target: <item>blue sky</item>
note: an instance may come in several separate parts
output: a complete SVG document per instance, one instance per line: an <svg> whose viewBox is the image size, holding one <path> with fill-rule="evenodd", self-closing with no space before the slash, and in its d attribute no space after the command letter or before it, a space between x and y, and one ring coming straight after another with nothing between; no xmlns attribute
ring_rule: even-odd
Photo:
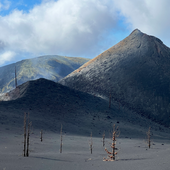
<svg viewBox="0 0 170 170"><path fill-rule="evenodd" d="M22 10L27 13L28 13L30 9L33 9L35 5L40 5L42 1L43 0L11 0L13 1L9 0L7 1L2 0L0 1L3 6L8 6L9 4L9 8L5 9L3 9L0 11L0 15L2 16L9 15L11 11L18 9L16 10Z"/></svg>
<svg viewBox="0 0 170 170"><path fill-rule="evenodd" d="M170 4L169 0L109 0L0 0L0 66L2 66L28 58L37 57L41 55L58 55L80 57L93 58L117 43L129 35L134 29L138 28L143 32L158 37L170 48L170 18L169 20L170 12L169 8Z"/></svg>

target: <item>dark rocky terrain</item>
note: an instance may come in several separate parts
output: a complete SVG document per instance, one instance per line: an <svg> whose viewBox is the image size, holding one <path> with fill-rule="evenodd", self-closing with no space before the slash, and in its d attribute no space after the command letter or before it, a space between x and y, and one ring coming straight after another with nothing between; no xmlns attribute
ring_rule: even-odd
<svg viewBox="0 0 170 170"><path fill-rule="evenodd" d="M19 85L30 80L32 80L40 78L44 78L55 81L56 82L63 78L67 75L75 70L88 61L89 61L89 59L73 57L67 57L56 55L50 55L46 56L43 56L35 58L23 60L6 66L0 67L0 93L4 93L11 90L15 87L15 83L14 79L15 75L15 65L16 67L17 77L18 81L18 85Z"/></svg>
<svg viewBox="0 0 170 170"><path fill-rule="evenodd" d="M15 89L6 94L1 96L0 109L0 125L2 129L4 128L13 129L18 128L22 130L24 113L30 113L30 119L35 129L43 129L47 131L58 132L59 134L61 123L65 132L72 134L86 135L87 137L92 131L94 136L101 136L105 130L108 135L112 129L114 124L118 125L121 129L121 137L146 137L146 132L150 125L155 133L154 135L156 136L158 132L168 132L168 129L164 128L148 119L144 118L137 114L131 111L126 110L119 107L116 103L112 102L111 108L109 110L109 102L99 97L94 96L90 94L78 91L46 79L41 78L37 80L27 82L19 86Z"/></svg>
<svg viewBox="0 0 170 170"><path fill-rule="evenodd" d="M103 99L86 93L71 89L55 82L41 78L41 79L26 82L4 96L1 96L1 100L9 100L0 102L0 168L4 170L10 169L15 170L31 169L38 170L56 170L56 168L62 170L84 170L91 169L95 170L112 169L113 165L117 169L128 169L135 170L152 169L156 170L163 169L168 169L169 165L169 146L170 130L158 124L131 111L123 109L113 102L109 110L107 101ZM32 122L29 149L30 147L29 157L23 157L23 126L24 112L30 113L30 121ZM116 139L117 141L116 146L118 153L114 162L104 162L103 158L108 156L105 150L105 146L110 151L111 137L111 132L114 123L119 127L120 135ZM151 149L148 150L146 133L151 126ZM59 152L60 144L60 129L62 123L63 129L63 142L62 153ZM92 131L93 135L92 139L93 147L93 154L90 153L89 145L91 140L90 135ZM106 135L104 147L102 141L102 137L104 130ZM43 130L43 142L40 141L40 130Z"/></svg>
<svg viewBox="0 0 170 170"><path fill-rule="evenodd" d="M114 46L104 52L95 58L91 60L70 74L60 81L60 83L74 89L89 93L94 95L99 96L107 100L111 94L113 100L122 107L153 120L159 123L168 127L170 126L170 55L170 48L164 45L162 41L155 37L145 34L140 31L136 29L126 38Z"/></svg>

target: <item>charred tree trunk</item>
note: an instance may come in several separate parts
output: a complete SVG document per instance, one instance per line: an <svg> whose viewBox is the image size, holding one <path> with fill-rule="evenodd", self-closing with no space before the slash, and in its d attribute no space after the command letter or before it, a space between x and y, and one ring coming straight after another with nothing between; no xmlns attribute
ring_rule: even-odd
<svg viewBox="0 0 170 170"><path fill-rule="evenodd" d="M114 130L112 140L112 145L111 145L113 156L109 158L112 158L110 159L115 160L115 155L116 155L115 151L115 147L116 143L115 144L116 140L115 138L116 132Z"/></svg>
<svg viewBox="0 0 170 170"><path fill-rule="evenodd" d="M29 142L30 132L31 122L29 122L29 113L27 118L27 113L25 113L24 116L24 157L27 156L28 158L29 154ZM27 127L28 125L28 129Z"/></svg>
<svg viewBox="0 0 170 170"><path fill-rule="evenodd" d="M28 125L27 138L27 150L26 154L27 158L29 155L29 142L30 132L31 122L29 122L29 113L28 115Z"/></svg>
<svg viewBox="0 0 170 170"><path fill-rule="evenodd" d="M151 135L151 127L149 127L149 129L147 133L147 138L148 146L150 149L151 145L151 139L150 141Z"/></svg>
<svg viewBox="0 0 170 170"><path fill-rule="evenodd" d="M102 137L103 141L103 148L105 145L105 131L103 134L103 139Z"/></svg>
<svg viewBox="0 0 170 170"><path fill-rule="evenodd" d="M27 149L26 156L29 157L29 142L30 130L30 122L28 125L27 140Z"/></svg>
<svg viewBox="0 0 170 170"><path fill-rule="evenodd" d="M91 153L92 155L93 144L92 137L92 133L91 131L91 135L90 148Z"/></svg>
<svg viewBox="0 0 170 170"><path fill-rule="evenodd" d="M111 143L112 152L109 152L105 147L105 150L108 154L108 158L104 158L104 161L115 161L115 156L117 155L116 148L117 150L116 145L116 137L118 137L120 133L118 130L118 128L115 128L115 124L113 127L112 138L112 145Z"/></svg>
<svg viewBox="0 0 170 170"><path fill-rule="evenodd" d="M24 113L24 151L23 149L24 153L24 158L26 155L26 121L27 123L26 118L26 113Z"/></svg>
<svg viewBox="0 0 170 170"><path fill-rule="evenodd" d="M40 137L41 143L43 140L43 136L42 138L43 131L41 129L40 133Z"/></svg>

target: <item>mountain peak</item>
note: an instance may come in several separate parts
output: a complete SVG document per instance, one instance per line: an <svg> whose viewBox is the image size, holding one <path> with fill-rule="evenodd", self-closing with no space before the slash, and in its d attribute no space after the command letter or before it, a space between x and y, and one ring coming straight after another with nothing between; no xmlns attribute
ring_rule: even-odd
<svg viewBox="0 0 170 170"><path fill-rule="evenodd" d="M68 76L61 80L60 83L69 87L77 90L86 92L100 96L109 100L109 94L113 95L113 100L117 101L121 101L123 107L125 106L144 115L152 117L159 122L161 120L165 125L170 126L170 119L168 116L170 113L169 109L167 112L170 99L169 83L170 81L170 48L166 47L159 39L153 36L143 33L139 30L135 29L130 35L120 42L102 53L95 58L91 60L72 73ZM146 102L140 102L142 101L148 101Z"/></svg>
<svg viewBox="0 0 170 170"><path fill-rule="evenodd" d="M138 29L134 29L136 30L133 30L131 34L135 33L139 34L137 33L143 33Z"/></svg>
<svg viewBox="0 0 170 170"><path fill-rule="evenodd" d="M144 34L145 33L143 33L138 29L134 29L136 30L133 30L131 34L128 36L132 37L131 36L133 37L137 37Z"/></svg>
<svg viewBox="0 0 170 170"><path fill-rule="evenodd" d="M131 39L135 38L139 38L144 35L148 35L146 36L149 38L155 39L153 40L156 41L160 43L161 44L163 44L163 42L158 38L154 36L145 34L138 29L134 29L136 30L133 30L131 34L128 36L132 38Z"/></svg>

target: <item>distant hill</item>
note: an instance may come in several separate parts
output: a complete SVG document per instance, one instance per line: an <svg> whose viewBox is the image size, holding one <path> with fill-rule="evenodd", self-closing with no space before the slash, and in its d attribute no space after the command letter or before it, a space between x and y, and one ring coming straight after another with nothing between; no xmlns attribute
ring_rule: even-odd
<svg viewBox="0 0 170 170"><path fill-rule="evenodd" d="M89 59L73 57L67 57L55 55L46 55L48 56L43 56L35 58L23 60L6 66L0 67L0 93L3 93L8 91L14 88L15 86L14 78L15 72L15 67L16 65L17 75L18 85L19 85L27 81L36 79L40 78L44 78L55 81L56 82L58 81L88 61L89 61Z"/></svg>
<svg viewBox="0 0 170 170"><path fill-rule="evenodd" d="M74 89L78 90L99 96L108 100L111 93L112 99L117 102L120 106L128 109L144 116L162 124L169 127L170 125L170 56L170 48L164 45L162 41L156 37L145 34L140 31L141 30L136 29L126 38L114 46L104 52L95 58L91 60L70 74L60 81L60 83Z"/></svg>
<svg viewBox="0 0 170 170"><path fill-rule="evenodd" d="M122 137L145 137L149 126L152 126L152 130L158 130L162 129L159 125L155 124L150 120L142 117L134 113L127 110L125 111L116 106L115 102L109 110L109 106L108 101L92 95L72 89L55 82L41 78L36 80L26 82L10 92L0 96L0 128L10 129L10 131L15 128L19 129L23 134L23 123L24 113L30 113L30 120L31 120L33 129L42 129L45 131L52 131L59 134L61 123L63 126L63 132L66 133L76 134L90 136L92 131L93 135L102 137L103 132L105 131L108 137L112 129L114 124L118 125L120 128ZM1 101L3 100L9 100L7 101Z"/></svg>

